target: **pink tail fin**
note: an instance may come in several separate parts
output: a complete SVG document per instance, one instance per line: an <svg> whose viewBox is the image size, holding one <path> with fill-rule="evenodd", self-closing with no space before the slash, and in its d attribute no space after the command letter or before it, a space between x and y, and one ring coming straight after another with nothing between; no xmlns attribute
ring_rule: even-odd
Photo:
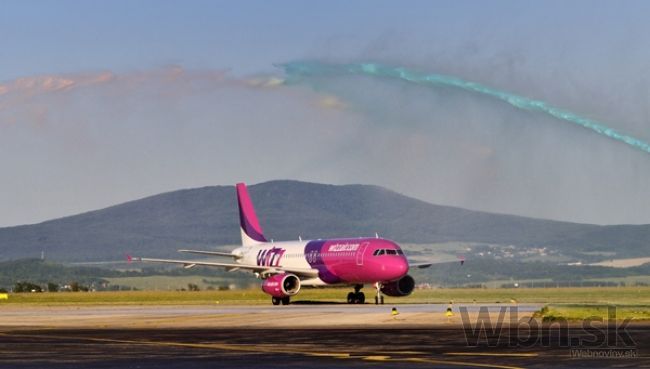
<svg viewBox="0 0 650 369"><path fill-rule="evenodd" d="M254 209L253 204L248 193L246 185L243 183L238 183L236 186L237 192L239 212L242 241L243 246L247 246L267 242L266 238L265 238Z"/></svg>

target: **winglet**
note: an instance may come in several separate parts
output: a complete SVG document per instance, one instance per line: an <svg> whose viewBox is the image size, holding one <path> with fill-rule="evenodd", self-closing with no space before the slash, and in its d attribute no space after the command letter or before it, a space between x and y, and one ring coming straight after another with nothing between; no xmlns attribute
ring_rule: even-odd
<svg viewBox="0 0 650 369"><path fill-rule="evenodd" d="M243 183L238 183L236 186L239 211L242 245L249 246L261 243L267 242L267 240L264 236L253 206L253 204L248 193L246 185Z"/></svg>

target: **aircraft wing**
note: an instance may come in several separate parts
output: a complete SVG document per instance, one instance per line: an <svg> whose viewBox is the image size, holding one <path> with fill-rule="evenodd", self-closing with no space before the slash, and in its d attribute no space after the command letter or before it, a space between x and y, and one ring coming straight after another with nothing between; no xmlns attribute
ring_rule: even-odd
<svg viewBox="0 0 650 369"><path fill-rule="evenodd" d="M456 260L442 260L426 262L409 262L409 267L413 267L422 269L427 268L435 264L442 264L455 263L460 262L461 267L463 265L465 261L465 257L458 257L458 259Z"/></svg>
<svg viewBox="0 0 650 369"><path fill-rule="evenodd" d="M186 268L191 268L195 266L202 266L223 267L230 271L239 270L246 270L263 274L268 274L291 273L303 278L313 278L318 277L318 270L314 269L296 268L276 266L266 266L231 263L209 262L194 260L179 260L165 259L143 258L134 258L136 257L130 259L134 261L164 263L177 264L181 264Z"/></svg>
<svg viewBox="0 0 650 369"><path fill-rule="evenodd" d="M177 251L179 252L196 254L207 255L218 256L231 257L237 259L241 258L241 256L226 252L211 251L197 250L193 250L182 249Z"/></svg>

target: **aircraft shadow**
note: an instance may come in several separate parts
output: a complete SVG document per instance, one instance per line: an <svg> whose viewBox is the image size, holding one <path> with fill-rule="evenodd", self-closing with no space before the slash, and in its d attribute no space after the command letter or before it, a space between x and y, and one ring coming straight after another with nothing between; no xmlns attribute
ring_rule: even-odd
<svg viewBox="0 0 650 369"><path fill-rule="evenodd" d="M347 302L342 302L322 301L302 300L298 300L300 301L291 301L290 305L336 305L343 304L347 305Z"/></svg>

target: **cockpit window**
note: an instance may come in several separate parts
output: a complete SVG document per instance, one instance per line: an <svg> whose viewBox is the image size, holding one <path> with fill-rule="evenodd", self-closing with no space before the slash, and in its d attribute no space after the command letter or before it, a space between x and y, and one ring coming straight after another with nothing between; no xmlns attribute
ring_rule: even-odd
<svg viewBox="0 0 650 369"><path fill-rule="evenodd" d="M402 250L388 249L378 249L373 252L374 257L375 256L386 255L403 255L403 251Z"/></svg>

